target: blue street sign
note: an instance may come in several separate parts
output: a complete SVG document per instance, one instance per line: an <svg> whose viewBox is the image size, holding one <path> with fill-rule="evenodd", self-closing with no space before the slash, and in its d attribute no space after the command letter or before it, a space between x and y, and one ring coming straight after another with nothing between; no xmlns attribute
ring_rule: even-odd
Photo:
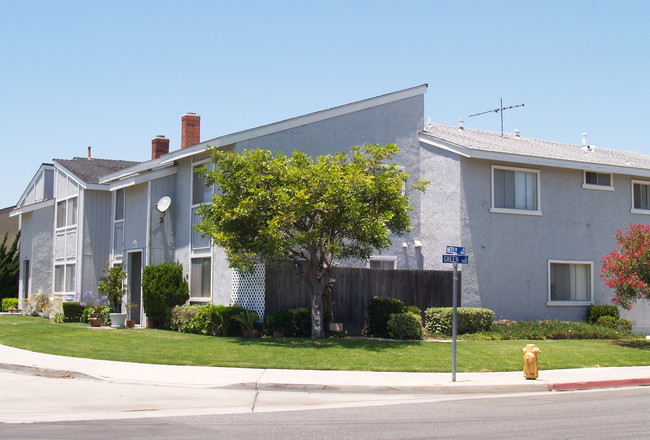
<svg viewBox="0 0 650 440"><path fill-rule="evenodd" d="M455 262L461 264L468 264L468 256L450 255L442 255L442 262L445 263L453 263Z"/></svg>
<svg viewBox="0 0 650 440"><path fill-rule="evenodd" d="M465 247L451 246L447 246L446 249L446 253L449 254L461 255L465 255Z"/></svg>

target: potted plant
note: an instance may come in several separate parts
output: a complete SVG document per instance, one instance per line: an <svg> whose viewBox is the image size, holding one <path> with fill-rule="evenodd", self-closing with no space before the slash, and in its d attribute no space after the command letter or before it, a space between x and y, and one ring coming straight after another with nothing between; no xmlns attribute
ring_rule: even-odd
<svg viewBox="0 0 650 440"><path fill-rule="evenodd" d="M127 313L126 328L134 328L135 326L135 320L132 319L132 313L135 308L137 308L138 304L136 303L125 304L125 306Z"/></svg>
<svg viewBox="0 0 650 440"><path fill-rule="evenodd" d="M127 291L124 282L126 278L126 272L120 264L104 269L105 279L100 281L98 287L98 292L106 295L108 298L110 309L112 313L110 313L111 327L118 328L124 328L127 314L122 312L122 307L123 297Z"/></svg>

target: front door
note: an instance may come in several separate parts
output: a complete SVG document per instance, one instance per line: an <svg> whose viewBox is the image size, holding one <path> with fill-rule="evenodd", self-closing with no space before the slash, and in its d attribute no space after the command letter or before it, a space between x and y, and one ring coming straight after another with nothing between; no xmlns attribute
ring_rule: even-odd
<svg viewBox="0 0 650 440"><path fill-rule="evenodd" d="M128 255L127 272L128 270L128 292L131 304L135 304L137 305L131 312L131 319L136 321L136 324L141 324L141 318L142 303L141 282L142 258L142 254L141 250L136 252L130 252Z"/></svg>

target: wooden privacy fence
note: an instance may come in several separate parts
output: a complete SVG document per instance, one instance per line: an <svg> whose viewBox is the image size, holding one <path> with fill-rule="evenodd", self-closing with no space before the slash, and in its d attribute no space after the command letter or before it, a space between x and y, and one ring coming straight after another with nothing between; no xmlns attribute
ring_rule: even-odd
<svg viewBox="0 0 650 440"><path fill-rule="evenodd" d="M336 267L331 277L335 280L331 296L332 310L335 322L342 322L349 335L359 335L364 327L367 316L367 303L373 296L398 298L407 305L417 306L423 311L430 307L451 307L453 299L453 271L419 270L390 270L358 268ZM265 283L266 287L265 300L265 315L281 310L298 307L310 307L310 301L304 281L297 275L292 264L266 266ZM460 271L458 289L460 293Z"/></svg>

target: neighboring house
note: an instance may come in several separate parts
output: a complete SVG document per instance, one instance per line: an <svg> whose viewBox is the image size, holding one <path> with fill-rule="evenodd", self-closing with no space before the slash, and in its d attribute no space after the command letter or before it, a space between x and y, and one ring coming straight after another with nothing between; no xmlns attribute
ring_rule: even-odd
<svg viewBox="0 0 650 440"><path fill-rule="evenodd" d="M201 142L199 115L187 114L182 117L181 149L169 152L169 139L159 136L153 139L151 161L121 166L99 175L91 189L79 174L90 163L80 159L43 166L39 172L64 173L73 184L68 193L36 197L27 203L34 179L19 202L16 212L21 214L28 249L41 242L33 238L42 229L57 240L41 257L49 262L49 272L40 283L55 292L92 290L106 262L127 265L129 302L141 303L141 271L144 266L172 261L183 265L190 287L190 303L236 303L263 313L264 295L264 271L244 278L228 267L223 251L193 229L200 220L195 212L202 203L209 202L215 189L207 186L195 170L211 165L207 146L238 152L255 147L290 153L297 148L312 156L347 151L356 145L394 143L402 150L394 160L410 174L412 182L424 177L432 182L425 193L413 195L412 232L394 239L391 248L365 262L345 262L351 266L404 269L450 269L442 260L446 245L466 246L470 264L463 266L461 304L492 308L500 319L584 319L588 304L609 302L613 294L598 277L601 258L615 248L614 233L632 222L643 222L650 211L650 156L548 142L511 135L424 123L424 96L427 86L423 85ZM96 205L101 205L101 218L80 215L77 226L54 226L59 206L73 198L83 182L85 193L97 192ZM78 229L101 229L101 241L92 249L81 245L95 242L77 236L76 252L61 255L69 236ZM622 314L633 322L636 330L650 331L647 305L640 303L630 312ZM76 274L76 286L68 285L67 270ZM42 289L33 283L30 289L21 287L22 295ZM144 322L143 311L136 311L136 320Z"/></svg>
<svg viewBox="0 0 650 440"><path fill-rule="evenodd" d="M0 242L6 233L7 235L7 242L6 246L10 247L14 240L15 236L19 229L19 222L17 218L10 216L10 214L16 206L13 206L1 209L0 210Z"/></svg>
<svg viewBox="0 0 650 440"><path fill-rule="evenodd" d="M20 308L24 299L35 292L55 293L67 300L78 299L81 292L95 291L109 259L110 241L110 206L111 194L107 185L99 185L98 180L99 176L134 165L136 162L90 158L90 149L88 157L69 160L55 159L53 164L43 164L25 190L11 216L19 216L21 231L20 251L21 271L19 285Z"/></svg>

